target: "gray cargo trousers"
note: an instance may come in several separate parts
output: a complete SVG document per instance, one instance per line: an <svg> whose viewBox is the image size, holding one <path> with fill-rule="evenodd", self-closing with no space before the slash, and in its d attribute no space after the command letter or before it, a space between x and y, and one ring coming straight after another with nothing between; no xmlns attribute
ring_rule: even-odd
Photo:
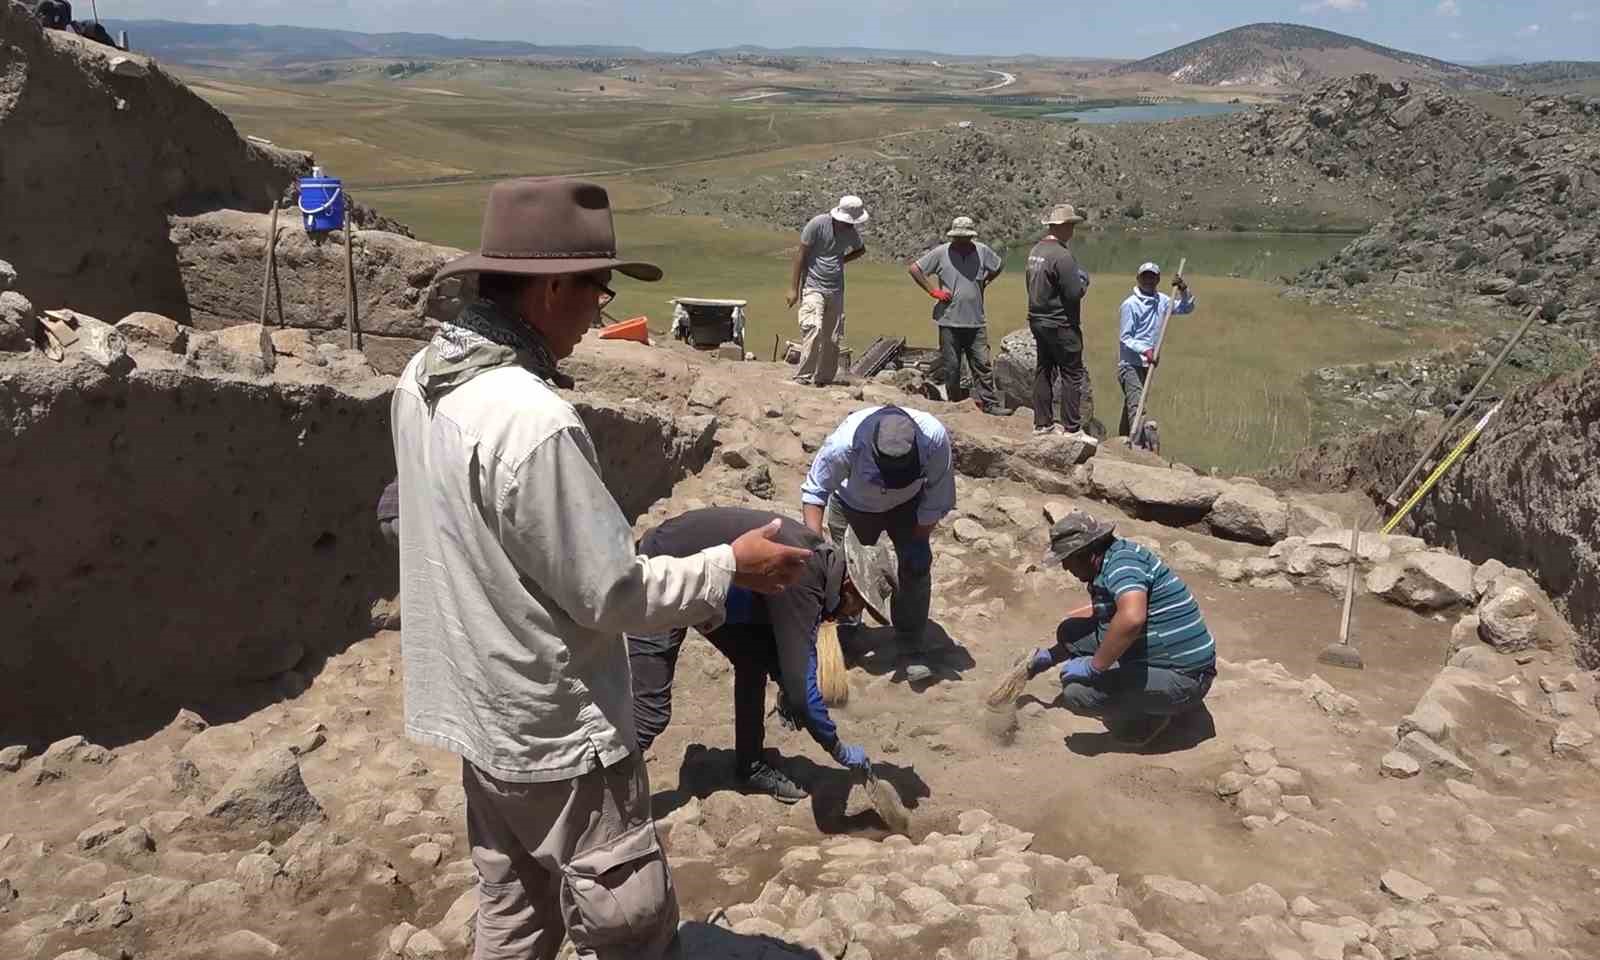
<svg viewBox="0 0 1600 960"><path fill-rule="evenodd" d="M500 781L463 760L468 837L479 878L479 898L473 957L477 960L553 960L568 935L583 960L651 959L678 956L676 934L679 912L669 869L656 833L645 765L637 752L626 759L572 779L535 784Z"/></svg>

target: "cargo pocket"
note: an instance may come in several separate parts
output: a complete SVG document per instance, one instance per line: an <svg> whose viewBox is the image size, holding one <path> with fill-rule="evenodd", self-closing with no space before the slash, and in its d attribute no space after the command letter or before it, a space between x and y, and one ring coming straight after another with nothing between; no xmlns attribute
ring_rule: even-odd
<svg viewBox="0 0 1600 960"><path fill-rule="evenodd" d="M652 821L648 820L604 844L579 853L563 869L561 900L569 935L575 945L590 949L612 945L646 942L658 935L664 923L675 921L675 904L667 867Z"/></svg>

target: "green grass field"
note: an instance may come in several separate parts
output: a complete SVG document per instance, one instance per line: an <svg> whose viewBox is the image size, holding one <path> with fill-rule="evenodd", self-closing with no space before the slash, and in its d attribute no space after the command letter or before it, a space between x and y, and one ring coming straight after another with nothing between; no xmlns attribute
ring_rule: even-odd
<svg viewBox="0 0 1600 960"><path fill-rule="evenodd" d="M618 281L617 318L646 314L658 336L668 330L673 296L725 297L749 300L747 348L766 359L776 339L799 339L794 315L784 302L795 232L651 212L671 199L662 182L682 176L738 177L865 145L859 141L949 121L951 112L928 108L702 103L601 103L577 108L512 91L424 77L429 91L378 83L260 87L207 80L199 89L230 114L241 130L314 151L322 164L351 184L360 199L409 224L423 240L475 248L487 182L501 175L594 171L612 194L622 252L662 264L667 276L660 284ZM1197 467L1234 472L1260 472L1301 447L1313 436L1313 410L1301 382L1312 369L1331 364L1383 361L1433 346L1451 332L1382 328L1279 296L1279 287L1267 281L1324 257L1344 243L1340 237L1157 232L1083 235L1076 247L1095 280L1085 310L1087 354L1100 416L1114 427L1120 394L1115 377L1116 312L1140 260L1159 259L1171 273L1181 255L1190 259L1189 277L1202 301L1196 314L1176 320L1149 404L1161 424L1164 452ZM858 351L878 335L905 335L915 346L936 344L929 301L898 264L863 260L848 268L846 339ZM988 292L991 343L1026 324L1019 249L1012 249L1007 273Z"/></svg>

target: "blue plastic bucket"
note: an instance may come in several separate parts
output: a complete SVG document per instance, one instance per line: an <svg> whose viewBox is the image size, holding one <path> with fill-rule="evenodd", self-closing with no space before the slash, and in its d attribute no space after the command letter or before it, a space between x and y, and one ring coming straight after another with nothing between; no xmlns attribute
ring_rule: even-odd
<svg viewBox="0 0 1600 960"><path fill-rule="evenodd" d="M299 179L299 208L303 218L305 229L308 233L332 231L343 227L345 204L341 179L326 177L309 177Z"/></svg>

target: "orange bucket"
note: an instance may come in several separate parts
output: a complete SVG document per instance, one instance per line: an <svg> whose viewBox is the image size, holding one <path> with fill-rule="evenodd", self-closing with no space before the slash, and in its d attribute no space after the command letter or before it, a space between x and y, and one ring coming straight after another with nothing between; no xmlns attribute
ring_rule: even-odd
<svg viewBox="0 0 1600 960"><path fill-rule="evenodd" d="M646 316L638 316L601 328L598 335L600 339L614 339L631 340L642 343L649 344Z"/></svg>

